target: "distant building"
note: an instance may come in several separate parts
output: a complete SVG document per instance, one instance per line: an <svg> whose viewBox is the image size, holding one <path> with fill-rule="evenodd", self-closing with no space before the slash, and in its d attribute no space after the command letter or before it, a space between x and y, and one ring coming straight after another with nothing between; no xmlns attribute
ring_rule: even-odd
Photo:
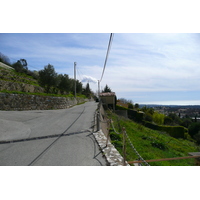
<svg viewBox="0 0 200 200"><path fill-rule="evenodd" d="M111 109L115 110L116 101L116 97L115 92L109 92L107 93L100 93L100 100L105 109L107 108L111 108Z"/></svg>

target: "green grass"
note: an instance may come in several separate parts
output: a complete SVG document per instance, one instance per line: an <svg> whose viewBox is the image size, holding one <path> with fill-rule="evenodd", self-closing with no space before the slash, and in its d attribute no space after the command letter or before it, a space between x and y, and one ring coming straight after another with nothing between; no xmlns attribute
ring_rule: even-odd
<svg viewBox="0 0 200 200"><path fill-rule="evenodd" d="M15 70L6 69L1 67L0 68L0 80L2 80L12 82L21 83L25 83L30 85L39 86L38 82L32 77L23 73L16 72Z"/></svg>
<svg viewBox="0 0 200 200"><path fill-rule="evenodd" d="M122 128L125 127L127 133L132 143L141 156L146 160L166 158L179 157L188 156L188 152L197 152L199 149L195 143L188 140L174 138L163 132L156 131L143 126L143 125L134 122L128 119L123 118L109 112L108 115L109 118L112 118L115 128L117 132L122 132ZM181 160L164 161L156 162L150 162L149 164L152 166L191 166L195 165L195 159L183 159ZM114 132L113 129L110 129L110 134L112 142L115 146L118 151L122 154L122 138L123 138L122 134L119 135ZM127 161L133 161L139 158L138 157L127 140L126 143L126 151Z"/></svg>
<svg viewBox="0 0 200 200"><path fill-rule="evenodd" d="M47 96L61 97L72 98L75 96L72 94L65 95L57 94L40 93L23 92L19 91L11 91L3 90L1 91L0 92L0 93L4 93L15 94L19 94L32 95ZM78 98L86 98L85 95L77 95Z"/></svg>

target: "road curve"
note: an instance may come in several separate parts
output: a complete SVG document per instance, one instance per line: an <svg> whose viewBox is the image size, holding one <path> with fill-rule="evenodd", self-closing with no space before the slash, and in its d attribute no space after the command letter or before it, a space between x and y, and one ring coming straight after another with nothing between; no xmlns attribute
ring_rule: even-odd
<svg viewBox="0 0 200 200"><path fill-rule="evenodd" d="M4 128L2 132L0 132L0 156L0 166L25 166L29 165L46 166L105 166L106 162L92 133L93 129L92 127L94 123L94 115L97 105L95 102L87 102L87 103L73 107L69 109L58 110L16 111L0 111L0 122L4 120ZM26 127L27 133L20 134L19 130L21 125L21 127ZM3 143L2 141L2 140L9 140L13 143ZM8 135L6 138L6 131Z"/></svg>

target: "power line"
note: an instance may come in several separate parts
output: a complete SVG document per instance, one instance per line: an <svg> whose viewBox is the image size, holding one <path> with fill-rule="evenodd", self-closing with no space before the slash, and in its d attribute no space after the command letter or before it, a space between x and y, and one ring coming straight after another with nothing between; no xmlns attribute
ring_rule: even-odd
<svg viewBox="0 0 200 200"><path fill-rule="evenodd" d="M110 50L110 49L112 42L114 34L115 33L111 33L110 36L108 47L105 61L103 70L101 78L99 82L99 84L102 80L104 73L107 61Z"/></svg>

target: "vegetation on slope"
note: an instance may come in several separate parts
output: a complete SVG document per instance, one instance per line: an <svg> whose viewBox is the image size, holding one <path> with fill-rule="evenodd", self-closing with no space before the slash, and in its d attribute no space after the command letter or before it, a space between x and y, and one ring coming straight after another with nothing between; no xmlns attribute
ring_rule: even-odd
<svg viewBox="0 0 200 200"><path fill-rule="evenodd" d="M64 96L62 97L69 96L74 96L74 92L75 80L71 78L66 74L59 74L55 71L54 66L49 64L46 66L44 66L44 69L39 71L30 71L27 66L28 65L25 59L19 59L15 64L10 64L9 60L7 57L0 53L0 92L15 93L34 94L38 95L43 95L48 94L48 96ZM87 83L86 87L83 87L81 82L78 80L76 80L76 96L81 97L88 98L95 97L89 86L89 83Z"/></svg>
<svg viewBox="0 0 200 200"><path fill-rule="evenodd" d="M115 127L116 131L121 133L124 126L127 133L132 143L142 157L146 160L166 158L181 157L188 156L188 152L196 152L199 150L197 145L195 143L188 140L181 139L177 139L170 136L166 133L153 130L143 126L143 125L134 122L128 119L123 118L118 116L114 113L108 112L108 117L112 119ZM162 161L158 162L154 162L148 163L152 166L191 166L195 165L195 159L183 159L182 160ZM122 141L123 137L122 134L116 134L112 128L110 130L110 137L117 150L122 154L122 148L123 144ZM132 161L138 159L138 157L127 140L126 143L126 161Z"/></svg>

